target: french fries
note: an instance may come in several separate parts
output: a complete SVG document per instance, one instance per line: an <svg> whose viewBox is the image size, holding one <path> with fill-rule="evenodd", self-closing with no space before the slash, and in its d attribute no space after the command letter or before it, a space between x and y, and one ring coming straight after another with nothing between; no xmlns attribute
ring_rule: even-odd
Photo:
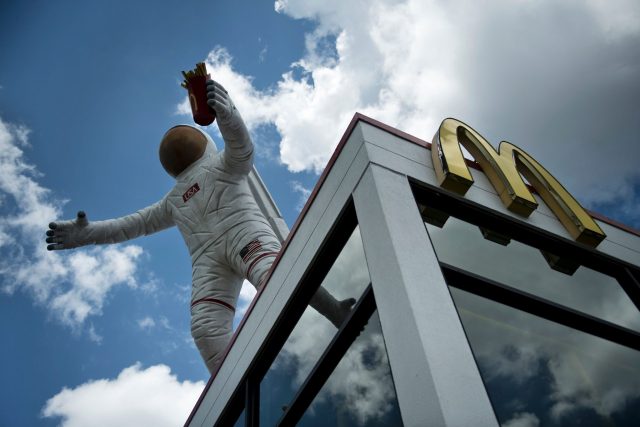
<svg viewBox="0 0 640 427"><path fill-rule="evenodd" d="M180 85L188 91L188 97L194 121L201 126L206 126L212 123L215 119L215 110L208 105L207 96L207 90L206 83L209 78L204 62L199 62L193 70L182 71L184 80Z"/></svg>
<svg viewBox="0 0 640 427"><path fill-rule="evenodd" d="M208 76L205 64L203 62L199 62L193 70L182 71L182 73L184 80L181 84L182 87L188 90L190 85L189 81L193 78L197 76L204 77Z"/></svg>

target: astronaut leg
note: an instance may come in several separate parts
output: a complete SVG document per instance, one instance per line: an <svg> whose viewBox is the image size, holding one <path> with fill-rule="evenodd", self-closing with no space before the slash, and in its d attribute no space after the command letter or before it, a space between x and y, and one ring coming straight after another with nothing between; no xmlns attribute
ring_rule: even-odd
<svg viewBox="0 0 640 427"><path fill-rule="evenodd" d="M244 277L258 289L262 287L267 278L268 273L281 248L281 244L269 227L260 223L242 228L227 241L228 257L229 264L233 267L238 274Z"/></svg>
<svg viewBox="0 0 640 427"><path fill-rule="evenodd" d="M280 243L271 229L257 229L245 234L244 239L238 239L241 243L231 243L235 246L230 248L231 261L236 267L239 273L245 277L258 289L263 286L271 267L281 248ZM319 287L310 302L311 306L330 321L338 328L342 323L355 303L355 299L349 298L338 302L324 287Z"/></svg>
<svg viewBox="0 0 640 427"><path fill-rule="evenodd" d="M214 304L200 303L191 308L191 334L204 362L212 375L215 372L222 361L222 358L232 336L232 324L235 311Z"/></svg>
<svg viewBox="0 0 640 427"><path fill-rule="evenodd" d="M310 301L310 305L321 314L334 324L335 328L340 328L341 325L346 318L352 307L356 301L354 298L350 298L340 301L336 300L324 287L320 286Z"/></svg>
<svg viewBox="0 0 640 427"><path fill-rule="evenodd" d="M223 253L224 246L223 241L213 245L194 262L193 269L193 282L191 312L191 333L195 343L209 371L212 375L217 369L232 336L232 325L238 296L243 279L224 262L220 261L218 254Z"/></svg>

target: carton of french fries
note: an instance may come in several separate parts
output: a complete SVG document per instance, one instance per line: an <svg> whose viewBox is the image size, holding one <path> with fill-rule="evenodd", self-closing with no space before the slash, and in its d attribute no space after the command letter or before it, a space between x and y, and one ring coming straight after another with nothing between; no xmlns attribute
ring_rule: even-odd
<svg viewBox="0 0 640 427"><path fill-rule="evenodd" d="M215 119L215 111L207 105L206 81L211 78L207 73L204 62L196 63L196 68L188 71L182 71L185 80L180 85L187 89L191 108L194 121L198 124L204 126L211 124Z"/></svg>

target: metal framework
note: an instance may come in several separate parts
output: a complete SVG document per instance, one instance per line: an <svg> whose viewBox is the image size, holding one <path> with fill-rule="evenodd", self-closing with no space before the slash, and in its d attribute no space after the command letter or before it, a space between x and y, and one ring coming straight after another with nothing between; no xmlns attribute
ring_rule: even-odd
<svg viewBox="0 0 640 427"><path fill-rule="evenodd" d="M639 333L447 264L439 262L418 207L420 203L480 227L614 277L636 306L640 309L640 238L600 221L608 236L597 250L573 242L554 216L543 206L528 219L523 219L506 210L482 173L473 170L475 183L464 198L438 188L428 152L429 144L361 115L356 115L301 215L272 271L268 285L257 297L237 333L222 366L209 383L186 425L233 426L243 410L245 426L259 426L260 383L356 226L360 227L371 283L284 412L277 425L288 426L296 424L374 311L378 310L402 420L406 426L498 426L497 420L448 288L453 286L526 312L636 350L640 350Z"/></svg>

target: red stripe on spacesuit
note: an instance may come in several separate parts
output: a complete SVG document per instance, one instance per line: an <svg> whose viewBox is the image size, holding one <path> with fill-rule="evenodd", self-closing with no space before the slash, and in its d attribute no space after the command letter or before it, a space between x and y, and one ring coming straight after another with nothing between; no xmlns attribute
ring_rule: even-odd
<svg viewBox="0 0 640 427"><path fill-rule="evenodd" d="M235 312L235 308L231 305L221 300L214 298L209 297L205 297L192 302L190 307L193 307L198 304L203 303L212 303L224 306L234 312Z"/></svg>
<svg viewBox="0 0 640 427"><path fill-rule="evenodd" d="M266 252L261 254L253 260L249 267L247 271L247 277L249 277L253 268L254 268L257 262L262 259L268 256L277 256L279 252Z"/></svg>
<svg viewBox="0 0 640 427"><path fill-rule="evenodd" d="M261 245L258 245L249 250L249 251L243 258L243 262L245 263L256 253L262 248Z"/></svg>

